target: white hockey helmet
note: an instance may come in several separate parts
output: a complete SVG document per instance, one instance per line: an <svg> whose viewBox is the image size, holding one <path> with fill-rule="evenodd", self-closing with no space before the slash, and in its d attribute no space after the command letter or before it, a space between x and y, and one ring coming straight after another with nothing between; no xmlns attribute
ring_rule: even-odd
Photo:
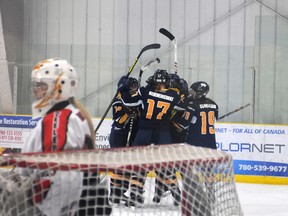
<svg viewBox="0 0 288 216"><path fill-rule="evenodd" d="M75 96L78 85L78 75L74 67L69 64L66 60L58 59L48 59L42 61L35 65L32 71L31 77L32 81L32 93L33 97L32 108L32 112L33 116L45 115L48 110L57 103L67 100L70 98Z"/></svg>

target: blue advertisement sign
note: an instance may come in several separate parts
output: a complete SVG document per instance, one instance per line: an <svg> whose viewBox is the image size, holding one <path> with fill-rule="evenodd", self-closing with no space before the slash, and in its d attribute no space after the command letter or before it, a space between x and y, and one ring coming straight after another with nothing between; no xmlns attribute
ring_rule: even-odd
<svg viewBox="0 0 288 216"><path fill-rule="evenodd" d="M288 164L286 163L269 162L265 161L257 161L239 160L235 160L233 161L234 165L234 173L237 174L242 175L263 176L273 176L284 177L288 177Z"/></svg>
<svg viewBox="0 0 288 216"><path fill-rule="evenodd" d="M0 115L0 127L11 128L34 128L36 125L39 119L41 119L41 117L34 119L33 120L31 116L12 116Z"/></svg>

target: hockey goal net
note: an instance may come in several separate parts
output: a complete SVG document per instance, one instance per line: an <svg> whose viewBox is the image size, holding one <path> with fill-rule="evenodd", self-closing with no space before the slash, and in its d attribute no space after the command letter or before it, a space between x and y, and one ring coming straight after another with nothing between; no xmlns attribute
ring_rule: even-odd
<svg viewBox="0 0 288 216"><path fill-rule="evenodd" d="M120 149L68 151L64 152L43 154L44 153L20 154L1 156L1 166L7 166L1 169L0 188L0 215L84 215L109 215L109 206L112 206L112 215L195 215L199 216L220 215L243 215L237 193L234 178L232 157L228 154L223 152L206 148L195 147L185 144L173 144L171 145L154 145L143 147L132 147ZM130 183L129 189L125 192L126 202L113 203L107 202L109 195L113 198L110 192L110 179L113 174L124 173ZM129 205L132 184L142 187L141 193L142 199L141 205ZM162 185L161 192L155 203L155 197L159 181ZM171 184L180 190L173 191ZM146 180L139 183L139 176ZM175 174L176 178L168 179ZM159 175L164 181L160 181ZM91 214L90 209L94 209Z"/></svg>

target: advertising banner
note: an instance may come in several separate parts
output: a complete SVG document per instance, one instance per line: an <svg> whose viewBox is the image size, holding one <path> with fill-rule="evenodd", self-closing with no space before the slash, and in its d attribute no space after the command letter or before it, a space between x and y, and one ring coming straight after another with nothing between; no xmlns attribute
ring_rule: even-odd
<svg viewBox="0 0 288 216"><path fill-rule="evenodd" d="M232 154L234 159L234 170L235 174L262 176L264 175L269 176L282 176L288 177L288 126L283 125L266 125L244 124L225 124L221 123L217 125L216 132L217 148L222 151L228 152Z"/></svg>
<svg viewBox="0 0 288 216"><path fill-rule="evenodd" d="M0 115L0 148L1 152L9 151L6 153L15 152L20 152L25 141L28 137L30 133L30 130L36 126L37 122L40 118L34 119L31 118L31 116L16 116L4 115Z"/></svg>
<svg viewBox="0 0 288 216"><path fill-rule="evenodd" d="M217 123L216 128L216 132L217 146L218 150L224 151L232 154L234 161L234 172L239 175L288 177L288 125L268 125L246 124ZM21 149L25 141L28 137L31 129L35 127L40 118L36 119L32 119L31 116L20 116L0 115L0 147L3 153L7 152L20 152ZM109 148L109 137L112 121L111 119L105 119L96 134L96 144L99 149ZM101 119L93 119L93 122L95 129Z"/></svg>

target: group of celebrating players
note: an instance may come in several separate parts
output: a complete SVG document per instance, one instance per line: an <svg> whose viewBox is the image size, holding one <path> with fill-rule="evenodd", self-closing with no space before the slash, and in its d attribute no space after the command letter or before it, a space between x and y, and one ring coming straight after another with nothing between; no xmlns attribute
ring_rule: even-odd
<svg viewBox="0 0 288 216"><path fill-rule="evenodd" d="M146 82L146 86L139 86L137 79L125 76L121 78L118 84L118 95L112 104L113 110L113 122L109 140L111 148L115 148L129 146L143 146L153 144L187 143L196 146L206 147L216 149L215 130L215 121L218 117L218 105L212 100L206 97L209 90L209 85L203 81L194 82L189 89L188 84L185 80L174 73L169 73L165 70L159 68ZM125 172L117 172L111 174L110 185L110 202L118 204L123 201L126 206L131 206L136 207L144 203L144 186L147 173L141 173L136 175ZM174 199L174 205L178 206L181 200L181 193L179 188L175 170L155 170L157 177L155 181L155 190L153 202L159 203L164 193L171 192ZM130 185L130 194L129 199L125 194L128 190Z"/></svg>

